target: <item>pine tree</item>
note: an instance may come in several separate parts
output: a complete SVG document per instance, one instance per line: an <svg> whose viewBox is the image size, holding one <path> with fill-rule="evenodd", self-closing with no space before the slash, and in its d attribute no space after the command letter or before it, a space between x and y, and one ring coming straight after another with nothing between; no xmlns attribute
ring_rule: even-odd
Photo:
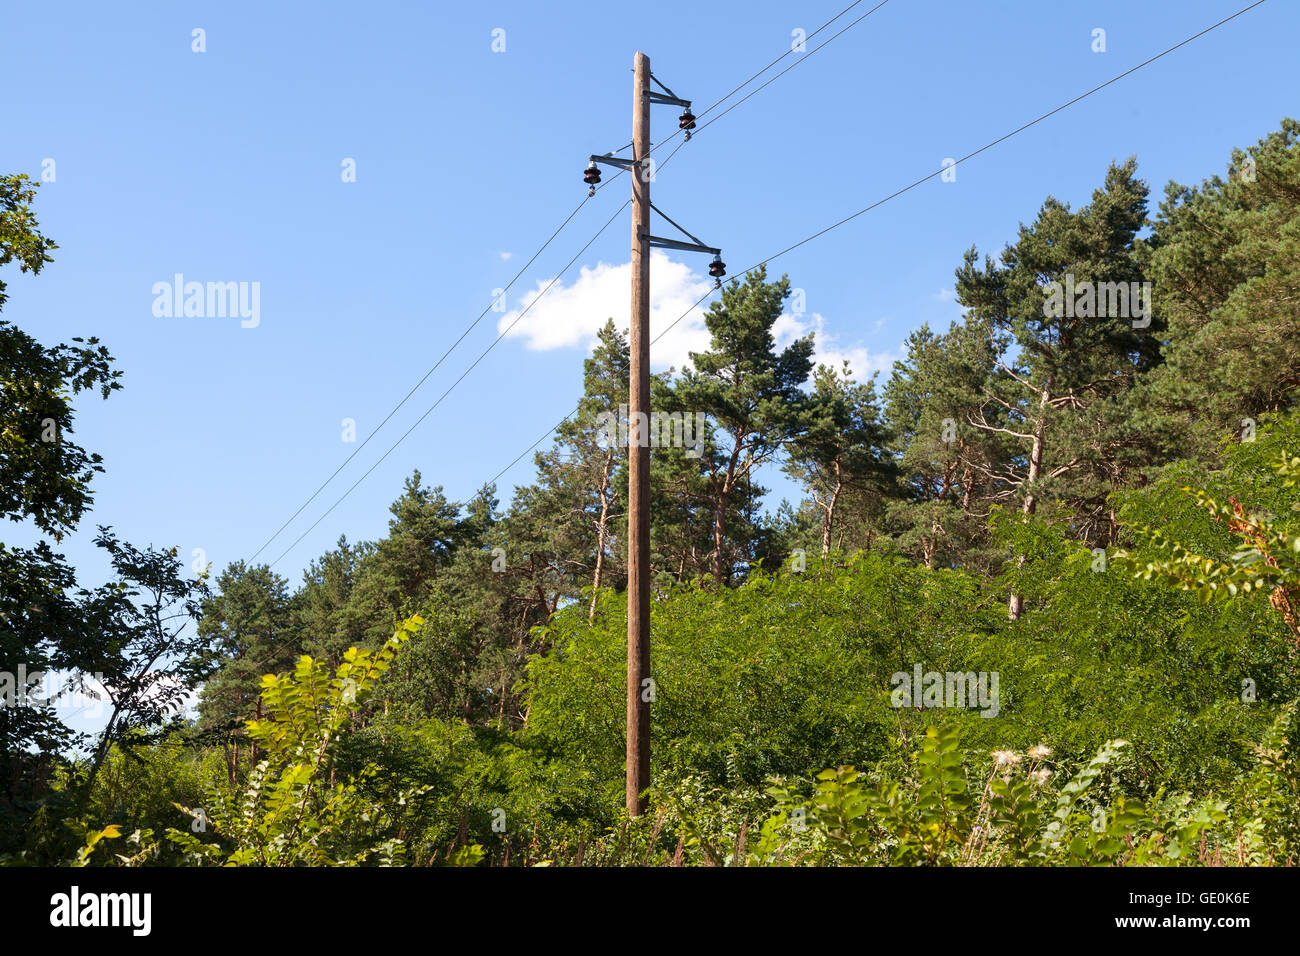
<svg viewBox="0 0 1300 956"><path fill-rule="evenodd" d="M812 406L819 413L806 433L792 440L786 472L806 482L812 503L821 516L820 549L824 556L831 552L836 531L843 532L837 523L850 500L850 511L865 531L862 549L870 550L873 520L883 509L883 503L893 483L896 470L888 452L885 428L876 396L874 376L865 383L856 382L846 361L841 371L825 365L818 366L813 377Z"/></svg>
<svg viewBox="0 0 1300 956"><path fill-rule="evenodd" d="M216 579L214 592L204 601L197 633L210 640L223 665L203 686L198 705L200 731L228 735L228 765L232 780L240 763L240 750L246 736L242 731L243 723L254 716L261 689L261 680L264 674L289 672L301 649L301 633L293 615L287 581L264 564L250 566L239 560L226 568ZM249 764L256 764L256 753L249 753Z"/></svg>
<svg viewBox="0 0 1300 956"><path fill-rule="evenodd" d="M1151 240L1154 250L1150 271L1167 325L1166 365L1153 374L1143 391L1142 412L1156 417L1164 439L1160 452L1165 460L1192 454L1206 461L1216 458L1218 440L1225 431L1242 434L1264 415L1293 408L1300 385L1300 147L1300 122L1286 118L1280 128L1246 151L1235 150L1225 179L1215 175L1194 188L1170 183Z"/></svg>
<svg viewBox="0 0 1300 956"><path fill-rule="evenodd" d="M1077 211L1049 197L1032 226L1021 226L1017 240L1004 249L999 266L987 258L981 268L972 248L957 273L957 297L972 318L1008 335L1008 345L996 361L1001 381L987 393L987 404L969 420L977 429L1018 439L1021 454L1007 463L1003 476L1023 514L1033 515L1040 497L1056 486L1060 498L1080 504L1079 489L1093 490L1108 458L1124 445L1126 434L1095 426L1105 402L1129 388L1160 359L1149 294L1143 316L1144 248L1138 234L1145 224L1147 186L1136 178L1136 161L1131 159L1121 166L1112 165L1090 204ZM1008 609L1013 620L1022 612L1023 598L1013 592ZM1085 535L1099 524L1097 514L1082 514Z"/></svg>
<svg viewBox="0 0 1300 956"><path fill-rule="evenodd" d="M778 354L772 330L790 293L788 276L769 284L764 267L750 272L743 283L735 281L723 287L721 301L714 302L704 319L712 338L709 352L691 353L692 368L685 369L672 390L672 408L686 413L703 412L712 423L712 439L702 458L711 513L711 559L713 579L726 585L731 579L744 542L735 540L738 529L742 538L752 537L753 527L737 529L728 525L737 497L753 497L752 472L757 466L773 460L786 444L806 432L818 415L802 389L812 370L812 335L797 340Z"/></svg>
<svg viewBox="0 0 1300 956"><path fill-rule="evenodd" d="M972 320L953 324L945 335L936 335L925 325L908 337L906 358L896 363L885 389L885 420L889 428L900 474L900 496L888 504L888 524L903 551L927 567L947 565L990 570L996 558L987 550L987 522L991 507L1012 495L998 471L1015 454L1006 436L970 424L977 415L995 414L985 408L996 381L997 344L987 324Z"/></svg>

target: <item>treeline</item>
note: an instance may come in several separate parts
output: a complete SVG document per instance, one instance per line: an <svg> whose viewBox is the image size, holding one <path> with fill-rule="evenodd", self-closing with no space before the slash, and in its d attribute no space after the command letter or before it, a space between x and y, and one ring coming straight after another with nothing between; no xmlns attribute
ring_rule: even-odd
<svg viewBox="0 0 1300 956"><path fill-rule="evenodd" d="M775 569L800 550L806 555L880 551L932 568L958 568L996 577L1007 562L1006 548L993 538L989 520L997 511L1036 515L1092 549L1120 543L1115 493L1145 486L1175 459L1213 466L1227 437L1253 436L1263 418L1290 409L1300 382L1300 316L1295 308L1300 160L1294 147L1300 126L1290 120L1249 152L1235 151L1227 174L1190 188L1171 183L1154 220L1134 160L1110 168L1089 203L1076 211L1051 197L995 260L970 249L955 277L964 318L945 331L917 330L885 383L855 381L848 369L813 368L811 336L778 351L772 332L791 292L787 278L769 282L762 269L726 286L705 317L712 345L685 370L654 377L652 406L661 413L704 416L704 434L652 452L651 565L662 594L693 580L731 587L757 568ZM610 440L609 416L627 407L628 345L610 321L584 367L584 391L577 413L560 426L552 449L536 456L537 479L518 490L503 514L491 486L466 503L455 503L414 475L392 507L389 535L380 542L339 546L313 563L298 590L265 569L236 564L221 574L202 627L220 639L232 663L203 697L214 720L247 717L260 674L283 669L299 652L334 660L349 645L376 647L437 590L462 614L467 634L437 656L459 662L457 690L444 678L446 714L522 721L526 706L512 691L536 645L531 630L571 601L595 608L597 588L624 589L626 572L626 457ZM767 514L756 470L777 463L808 490L804 501ZM1073 292L1072 301L1053 308L1054 289ZM1022 595L1007 596L1012 617L1021 613ZM1136 292L1120 301L1104 294L1117 287Z"/></svg>
<svg viewBox="0 0 1300 956"><path fill-rule="evenodd" d="M123 584L98 595L72 591L73 575L52 550L1 549L7 626L2 661L89 673L114 665L114 718L88 761L63 757L70 738L47 707L0 710L0 819L15 860L65 859L109 822L134 838L129 860L294 863L359 861L630 862L1056 862L1169 858L1251 863L1289 860L1297 820L1268 801L1295 783L1293 700L1299 607L1296 402L1300 366L1300 124L1289 120L1252 148L1234 151L1226 173L1192 187L1170 184L1154 216L1135 161L1112 165L1087 204L1076 210L1051 197L996 258L971 248L955 272L962 319L945 330L917 329L887 379L856 380L849 369L814 367L811 336L778 349L773 333L791 290L760 269L725 286L706 316L710 348L652 381L653 408L704 431L662 429L651 457L655 784L650 821L620 825L627 465L609 426L627 400L628 343L609 322L584 366L582 402L504 508L492 486L459 503L414 473L393 504L387 536L375 542L338 541L295 585L266 566L235 562L210 581L183 581L175 553L139 552L103 531ZM63 439L55 452L39 443L37 419L62 386L113 388L108 356L89 345L48 349L0 322L23 366L6 376L6 513L35 520L55 541L81 518L96 460ZM997 715L927 703L898 707L893 675L917 672L997 674ZM218 809L249 793L266 807L337 811L299 856ZM37 269L47 258L21 179L6 179L5 257ZM302 763L274 728L297 721L294 687L319 686L312 722L333 714L315 762ZM201 686L198 721L169 723L155 703L160 661L176 694ZM807 489L804 500L767 513L758 471L778 465ZM358 649L383 665L345 694ZM874 807L856 830L831 824L847 805ZM1008 840L987 847L977 835L996 817ZM964 795L936 809L924 794L957 791ZM1251 743L1263 739L1273 758L1261 771ZM1053 789L1076 772L1087 779L1074 789ZM56 468L66 488L39 477Z"/></svg>

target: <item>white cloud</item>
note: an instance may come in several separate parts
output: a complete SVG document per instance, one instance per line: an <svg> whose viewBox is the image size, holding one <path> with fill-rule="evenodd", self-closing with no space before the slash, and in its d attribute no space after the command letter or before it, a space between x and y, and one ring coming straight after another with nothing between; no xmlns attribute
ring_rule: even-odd
<svg viewBox="0 0 1300 956"><path fill-rule="evenodd" d="M863 381L876 371L887 372L891 369L895 357L890 353L873 353L861 346L844 348L837 345L838 338L825 331L825 319L820 313L808 313L803 316L783 314L772 327L778 350L810 332L814 332L814 365L824 364L840 370L845 359L849 362L851 372L857 380Z"/></svg>
<svg viewBox="0 0 1300 956"><path fill-rule="evenodd" d="M602 262L593 267L583 267L573 283L557 282L535 306L530 307L550 280L543 281L498 321L498 333L506 332L508 338L524 338L527 349L544 350L579 347L588 351L595 345L597 332L610 317L626 335L629 327L631 264L612 265ZM651 349L651 366L657 371L673 366L679 369L689 361L688 352L706 350L710 340L702 317L710 301L691 307L712 285L712 279L694 272L687 264L671 260L664 252L652 251L650 328L652 340L685 314Z"/></svg>
<svg viewBox="0 0 1300 956"><path fill-rule="evenodd" d="M935 300L940 302L955 301L956 297L955 289L941 288L933 297Z"/></svg>
<svg viewBox="0 0 1300 956"><path fill-rule="evenodd" d="M548 282L542 281L498 321L498 333L505 332L508 338L523 338L528 349L541 351L577 347L589 352L596 342L596 333L610 317L626 335L630 310L631 263L613 265L602 262L593 267L583 267L573 283L558 282L530 309ZM689 364L689 352L706 351L710 342L703 315L713 297L693 306L712 286L712 280L657 250L652 252L651 279L651 339L681 318L651 349L651 365L657 371ZM859 381L876 371L889 372L895 357L890 353L874 353L861 346L843 347L825 329L825 318L818 313L782 314L773 325L773 335L779 350L811 331L815 333L814 362L840 368L845 359Z"/></svg>
<svg viewBox="0 0 1300 956"><path fill-rule="evenodd" d="M497 253L502 261L507 261L513 257L513 253L508 251L505 251Z"/></svg>

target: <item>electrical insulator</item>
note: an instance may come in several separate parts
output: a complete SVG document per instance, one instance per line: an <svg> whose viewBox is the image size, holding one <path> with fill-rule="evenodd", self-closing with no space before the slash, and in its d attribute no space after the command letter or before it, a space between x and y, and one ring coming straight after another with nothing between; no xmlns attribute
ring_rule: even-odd
<svg viewBox="0 0 1300 956"><path fill-rule="evenodd" d="M695 127L695 121L696 117L692 114L688 106L681 115L679 119L679 128L685 131L685 139L689 141L691 137L691 132Z"/></svg>
<svg viewBox="0 0 1300 956"><path fill-rule="evenodd" d="M601 182L601 173L597 164L593 161L585 168L584 175L584 182L593 187L597 184Z"/></svg>
<svg viewBox="0 0 1300 956"><path fill-rule="evenodd" d="M709 276L719 279L726 275L726 268L725 264L718 255L715 255L709 267Z"/></svg>

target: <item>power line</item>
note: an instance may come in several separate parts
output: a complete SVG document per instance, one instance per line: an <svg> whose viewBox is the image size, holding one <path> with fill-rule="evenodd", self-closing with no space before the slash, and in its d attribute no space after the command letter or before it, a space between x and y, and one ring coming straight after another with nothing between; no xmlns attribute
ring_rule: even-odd
<svg viewBox="0 0 1300 956"><path fill-rule="evenodd" d="M550 236L533 254L501 291L499 296L469 325L434 364L386 415L382 420L295 512L265 541L249 559L250 564L304 511L348 464L355 458L389 421L423 385L496 304L577 214L589 198L585 196Z"/></svg>
<svg viewBox="0 0 1300 956"><path fill-rule="evenodd" d="M808 243L902 195L953 167L969 160L1019 134L1090 96L1108 87L1156 61L1220 27L1262 4L1266 0L1257 0L1193 35L1154 55L1121 73L1007 133L928 174L919 178L871 204L771 255L740 273L735 277L746 275L776 259ZM338 504L394 450L433 410L446 396L486 355L506 334L502 334L461 376L417 422L352 486L305 532L271 565L276 564L330 513L336 508ZM492 479L493 483L540 443L574 413L569 413ZM710 290L652 340L652 344L660 339L710 296L714 290ZM883 4L882 3L850 24L815 49L820 49ZM558 279L558 274L538 297L529 304L528 308L535 304ZM562 270L561 275L576 261L576 257ZM612 221L612 217L597 234L597 237ZM592 238L579 254L589 247L596 237ZM528 309L525 309L515 321L517 323ZM677 152L676 148L668 159ZM721 118L724 112L714 119Z"/></svg>
<svg viewBox="0 0 1300 956"><path fill-rule="evenodd" d="M274 567L313 530L401 444L442 402L447 396L486 356L496 345L500 343L527 313L573 265L612 223L622 209L632 201L628 200L619 206L611 217L550 281L543 289L453 383L439 397L375 463L364 473L305 531L269 566ZM683 142L660 164L661 168L682 148ZM651 344L658 340L657 336Z"/></svg>
<svg viewBox="0 0 1300 956"><path fill-rule="evenodd" d="M612 223L625 206L632 201L628 200L617 208L612 216L551 280L547 285L470 365L408 429L369 468L272 563L271 567L275 566L331 513L357 487L429 416L456 387L506 336L511 330L545 294L573 265Z"/></svg>
<svg viewBox="0 0 1300 956"><path fill-rule="evenodd" d="M1261 5L1265 0L1256 1L1204 29L1072 99L931 173L924 176L867 206L777 252L733 277L733 281L765 266L770 262L816 239L915 188L947 170L992 148L1124 78ZM489 483L496 482L580 409L580 403L509 464L495 475ZM716 290L711 288L651 341L652 345L690 314Z"/></svg>
<svg viewBox="0 0 1300 956"><path fill-rule="evenodd" d="M755 79L770 69L786 57L792 54L796 50L792 47L784 52L735 88L730 92L716 101L708 107L701 111L697 118L702 118L723 102L724 102ZM805 37L805 40L811 39L850 10L861 4L864 0L856 0L851 4ZM884 6L882 3L877 6Z"/></svg>
<svg viewBox="0 0 1300 956"><path fill-rule="evenodd" d="M461 333L443 354L336 468L297 509L249 558L250 564L285 531L359 454L421 387L514 285L523 274L578 213L589 197L584 197L548 238L513 276L500 293ZM701 112L701 118L793 52L792 48L781 55ZM807 40L815 36L864 0L854 2L809 34ZM812 51L814 53L888 1L883 1ZM705 125L710 125L759 90L756 90ZM802 61L798 61L765 83L761 89ZM684 141L658 166L662 168L683 145ZM682 130L678 131L653 147L650 152L669 141ZM603 188L623 175L621 171L598 188Z"/></svg>
<svg viewBox="0 0 1300 956"><path fill-rule="evenodd" d="M835 34L738 101L708 122L697 128L695 132L701 131L813 55L890 1L882 0L864 14L851 22ZM703 110L696 118L702 118L782 60L794 52L792 48L787 50L725 95ZM855 7L859 6L865 0L856 0L805 37L805 41L820 33ZM678 129L656 144L647 152L647 157L686 131ZM619 179L628 169L622 169L608 180L596 187L597 191ZM658 164L661 169L666 160Z"/></svg>
<svg viewBox="0 0 1300 956"><path fill-rule="evenodd" d="M699 127L695 132L701 132L710 125L715 122L778 79L828 45L840 36L875 12L889 2L889 0L883 0L856 19L851 22L829 38L795 62L770 78L761 85L748 93L721 113ZM809 39L818 32L834 20L831 20L808 37ZM705 111L705 114L719 104L715 104ZM780 58L771 64L768 68L778 62ZM838 17L843 15L843 11L840 15L832 19L838 19ZM699 116L702 118L704 113Z"/></svg>
<svg viewBox="0 0 1300 956"><path fill-rule="evenodd" d="M994 140L890 194L782 250L752 268L756 268L805 244L905 193L952 168L994 147L1124 78L1199 38L1262 4L1265 0L1256 1L1208 27L1083 93Z"/></svg>
<svg viewBox="0 0 1300 956"><path fill-rule="evenodd" d="M740 273L735 278L746 275L915 188L950 168L975 157L1126 77L1262 4L1264 0L1257 1L1080 95L961 157L954 162L926 175L768 257ZM407 432L310 527L272 565L276 564L301 541L396 448L509 331L523 316L613 221L621 210L621 205L603 227L516 319ZM581 400L578 405L493 477L488 483L492 485L580 409ZM651 341L652 346L712 295L715 289L710 288Z"/></svg>

